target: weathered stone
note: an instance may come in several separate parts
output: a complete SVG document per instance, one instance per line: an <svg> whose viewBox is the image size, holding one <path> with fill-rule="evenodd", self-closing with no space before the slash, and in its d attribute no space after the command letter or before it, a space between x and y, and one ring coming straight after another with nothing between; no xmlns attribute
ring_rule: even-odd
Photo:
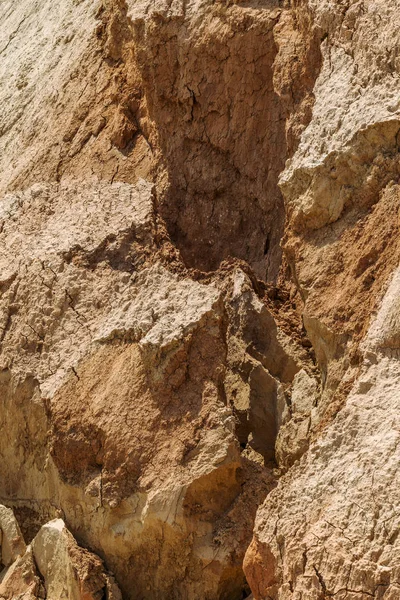
<svg viewBox="0 0 400 600"><path fill-rule="evenodd" d="M0 577L0 597L5 600L38 600L46 598L45 591L37 572L31 546L28 546L24 554L15 560L9 567Z"/></svg>
<svg viewBox="0 0 400 600"><path fill-rule="evenodd" d="M4 566L10 566L17 558L25 553L26 546L17 521L12 510L4 506L0 505L0 563Z"/></svg>
<svg viewBox="0 0 400 600"><path fill-rule="evenodd" d="M56 600L96 600L103 597L107 592L107 597L117 600L121 598L119 592L115 595L110 595L111 589L103 570L102 561L94 555L79 547L61 519L55 519L42 527L34 539L32 545L33 554L38 570L43 578L46 591L46 597Z"/></svg>
<svg viewBox="0 0 400 600"><path fill-rule="evenodd" d="M398 5L394 0L312 0L253 2L95 0L21 0L0 5L0 438L0 500L14 509L27 542L34 540L27 550L10 511L1 532L3 575L0 597L32 599L44 596L43 577L49 600L118 598L120 593L95 551L114 574L126 599L240 600L252 591L255 599L397 598L400 580L398 558L397 406L399 374L399 173L400 81ZM86 549L80 548L65 527L64 520Z"/></svg>
<svg viewBox="0 0 400 600"><path fill-rule="evenodd" d="M251 547L261 545L269 558L263 562L265 569L271 569L272 579L266 583L262 593L257 588L262 580L256 572L259 559L253 557L249 548L245 562L246 573L255 580L251 585L256 598L263 598L267 595L283 599L291 598L294 592L315 599L326 590L331 595L345 597L345 590L352 590L355 599L368 595L374 596L381 587L387 598L398 593L397 579L400 567L398 539L399 517L397 509L399 445L399 432L396 422L399 393L399 371L398 358L390 349L374 350L376 325L372 325L364 350L365 356L363 368L344 407L330 426L310 447L309 451L298 464L284 476L258 513L254 539ZM390 286L376 321L380 320L391 304L393 313L398 312L396 305L397 297ZM285 515L277 524L276 516L284 505Z"/></svg>

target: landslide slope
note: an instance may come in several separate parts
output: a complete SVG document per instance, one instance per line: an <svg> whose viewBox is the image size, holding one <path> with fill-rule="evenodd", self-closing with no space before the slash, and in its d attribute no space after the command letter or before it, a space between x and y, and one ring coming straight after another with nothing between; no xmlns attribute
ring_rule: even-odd
<svg viewBox="0 0 400 600"><path fill-rule="evenodd" d="M257 600L396 598L400 587L398 460L399 334L398 281L400 60L398 3L375 0L262 0L241 2L116 0L5 1L0 6L0 424L0 502L14 511L25 541L7 563L2 558L1 594L8 599L19 592L24 599L77 600L120 598L112 573L125 599L238 600L252 593ZM45 544L54 544L64 571L56 567ZM10 543L0 522L3 556Z"/></svg>

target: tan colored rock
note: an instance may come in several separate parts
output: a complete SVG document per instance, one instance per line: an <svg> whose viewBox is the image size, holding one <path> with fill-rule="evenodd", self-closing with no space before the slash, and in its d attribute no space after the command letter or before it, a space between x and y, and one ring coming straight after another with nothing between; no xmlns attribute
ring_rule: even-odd
<svg viewBox="0 0 400 600"><path fill-rule="evenodd" d="M5 600L40 600L46 598L45 591L40 578L38 575L32 552L31 546L28 546L25 553L15 560L6 571L1 574L0 579L0 597Z"/></svg>
<svg viewBox="0 0 400 600"><path fill-rule="evenodd" d="M26 213L18 208L8 211L3 233L4 263L11 266L17 247L24 247L23 261L5 283L2 358L6 367L1 374L2 429L7 432L0 443L2 457L13 467L2 482L2 494L33 499L33 506L40 502L45 517L55 516L54 502L90 547L107 556L107 564L114 569L127 596L137 588L144 594L216 594L221 587L236 594L245 585L240 561L250 537L257 500L264 494L261 483L269 478L259 467L257 485L252 497L243 494L248 517L235 524L229 514L240 511L242 486L252 487L253 470L243 469L230 409L224 406L222 388L226 352L223 327L224 309L220 291L214 285L204 285L173 273L149 256L154 245L154 225L151 186L142 181L135 185L87 186L74 182L44 190L28 190L24 199ZM183 544L187 549L171 570L171 557L178 553ZM18 358L12 360L15 344L23 345ZM187 569L193 570L191 581L184 578ZM232 528L234 533L225 536L224 527ZM68 574L66 589L73 588ZM66 202L64 213L59 198Z"/></svg>
<svg viewBox="0 0 400 600"><path fill-rule="evenodd" d="M0 558L0 562L2 565L7 567L19 557L25 554L26 546L17 521L14 516L12 509L0 505L0 547L1 551Z"/></svg>
<svg viewBox="0 0 400 600"><path fill-rule="evenodd" d="M301 409L280 430L277 442L277 456L287 471L259 511L252 543L246 555L244 567L255 598L291 599L331 597L356 600L369 596L376 598L395 598L399 595L398 582L399 567L397 494L398 432L396 421L399 376L397 342L397 271L399 259L398 230L398 149L399 109L397 100L400 74L397 56L398 20L396 3L366 2L309 2L314 22L324 33L321 45L323 64L314 88L315 101L311 121L303 133L297 150L279 177L289 220L283 245L304 304L303 322L314 349L321 375L321 393L310 415L292 387L293 406Z"/></svg>
<svg viewBox="0 0 400 600"><path fill-rule="evenodd" d="M5 600L37 600L48 598L55 600L94 600L106 597L112 600L121 600L122 596L112 576L104 571L102 561L95 555L79 547L61 519L55 519L42 527L30 546L21 545L19 556L15 556L2 573L0 579L0 597ZM4 513L7 509L7 519L9 523L12 510L2 507ZM14 517L14 527L18 526Z"/></svg>
<svg viewBox="0 0 400 600"><path fill-rule="evenodd" d="M111 590L112 583L103 572L102 560L78 546L61 519L55 519L42 527L32 544L33 555L38 569L43 578L47 597L56 600L94 600L104 597L105 593L110 600L121 600L121 595L117 589Z"/></svg>
<svg viewBox="0 0 400 600"><path fill-rule="evenodd" d="M282 424L277 435L275 450L278 464L285 469L289 467L305 453L308 448L312 429L312 425L318 424L318 411L317 407L320 399L320 393L318 383L313 373L313 376L309 375L305 369L301 369L294 377L290 390L290 410L291 418Z"/></svg>
<svg viewBox="0 0 400 600"><path fill-rule="evenodd" d="M382 305L375 320L370 329L366 341L365 348L377 351L385 351L396 356L400 346L400 303L399 299L400 295L400 270L396 269L382 303Z"/></svg>
<svg viewBox="0 0 400 600"><path fill-rule="evenodd" d="M280 185L284 196L289 221L285 238L285 252L304 302L304 323L315 350L322 377L322 396L318 413L324 423L339 409L350 389L356 375L358 343L368 330L370 319L385 291L387 283L399 260L398 221L399 194L397 184L399 164L398 153L399 106L395 99L400 75L396 51L398 34L396 3L350 2L344 11L339 2L310 2L314 24L324 32L321 47L323 62L314 89L315 102L311 121L303 133L297 150L280 176Z"/></svg>
<svg viewBox="0 0 400 600"><path fill-rule="evenodd" d="M151 151L142 131L137 131L136 115L140 107L142 95L138 89L134 68L128 70L116 62L129 53L132 35L125 21L121 23L121 3L108 0L104 3L98 0L90 4L73 0L64 0L55 11L52 2L39 3L22 2L12 8L8 3L2 5L0 15L2 23L1 43L2 63L0 74L0 100L5 107L0 120L2 162L0 188L4 192L10 187L14 190L24 189L33 184L58 181L65 175L86 180L102 180L111 184L119 173L119 180L134 184L140 176L146 177L151 166ZM123 137L129 148L128 156L121 153L120 149L112 145L112 140L121 135L114 129L121 111L128 115L129 124Z"/></svg>
<svg viewBox="0 0 400 600"><path fill-rule="evenodd" d="M398 594L399 552L398 539L399 517L397 509L398 501L398 487L399 433L397 424L399 373L398 356L391 349L373 350L374 333L376 326L372 325L364 350L365 358L361 374L343 409L330 426L311 447L302 460L283 477L258 514L254 539L246 556L244 564L255 598L273 597L281 599L292 598L295 593L310 598L318 598L323 594L346 598L350 592L355 600L368 595L390 599ZM392 293L398 281L395 277L376 319L377 324L391 305L392 314L396 313L396 297ZM250 548L259 546L265 549L263 560L253 556ZM271 571L271 578L263 584L261 573ZM281 519L276 522L276 516L281 513L282 507L286 509Z"/></svg>
<svg viewBox="0 0 400 600"><path fill-rule="evenodd" d="M232 279L232 287L227 305L230 318L228 333L228 361L229 369L225 379L225 388L228 401L233 407L237 422L237 434L242 446L249 440L249 445L268 461L277 458L279 465L286 467L299 457L308 448L311 412L318 400L317 381L304 370L300 370L300 365L305 364L310 368L311 361L299 343L289 338L276 323L273 315L262 301L256 295L249 279L242 270L235 270Z"/></svg>
<svg viewBox="0 0 400 600"><path fill-rule="evenodd" d="M5 460L15 468L2 483L5 495L16 489L18 495L41 503L47 516L54 516L54 499L91 548L107 555L107 564L115 571L127 596L135 588L151 594L216 594L221 587L236 594L245 585L240 561L250 537L257 500L265 493L262 486L271 479L258 467L259 484L252 485L253 471L242 464L230 409L224 406L222 388L226 352L223 327L224 309L220 291L214 285L204 285L171 272L156 261L146 261L153 244L154 227L151 188L143 181L132 187L119 184L90 190L75 182L62 188L69 202L66 214L58 204L57 187L49 194L34 193L33 206L27 198L31 219L17 212L9 216L3 232L5 253L11 265L16 245L25 245L26 264L20 265L3 300L5 327L2 347L5 364L13 354L14 344L22 341L23 352L2 375L2 403L13 408L0 414L7 434L0 446ZM178 553L183 545L188 549L171 570L170 557ZM248 516L236 524L233 517L244 504ZM252 496L245 491L243 503L239 494L248 487L255 487ZM50 220L38 217L49 209ZM189 581L183 575L190 568L193 574ZM150 555L162 555L161 561L150 560ZM65 237L60 223L69 223ZM82 197L87 199L80 213Z"/></svg>
<svg viewBox="0 0 400 600"><path fill-rule="evenodd" d="M309 415L318 402L318 389L316 380L312 377L303 369L294 375L291 394L291 405L293 412L305 416Z"/></svg>
<svg viewBox="0 0 400 600"><path fill-rule="evenodd" d="M125 597L149 600L239 600L249 594L243 567L255 599L294 600L329 597L357 600L365 595L390 600L399 594L397 448L399 206L399 28L397 3L383 0L301 0L294 2L175 2L62 0L58 3L22 0L0 6L0 236L0 498L15 510L51 597L86 600L119 594L96 556L78 547L63 523L114 572ZM29 547L20 559L7 540L4 544L7 567L3 597L39 598L42 590ZM255 513L259 506L254 537L251 543Z"/></svg>

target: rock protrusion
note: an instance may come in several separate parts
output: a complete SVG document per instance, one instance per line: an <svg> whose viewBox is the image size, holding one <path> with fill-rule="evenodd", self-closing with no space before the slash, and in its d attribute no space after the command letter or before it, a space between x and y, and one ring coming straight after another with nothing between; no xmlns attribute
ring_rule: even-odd
<svg viewBox="0 0 400 600"><path fill-rule="evenodd" d="M1 541L2 561L5 568L0 575L0 597L4 600L42 600L100 600L104 598L111 600L122 600L121 594L112 575L105 571L103 563L97 556L80 547L66 527L62 519L55 519L42 526L30 545L26 546L12 509L0 505L0 522L2 534Z"/></svg>
<svg viewBox="0 0 400 600"><path fill-rule="evenodd" d="M5 567L9 567L16 559L24 554L26 550L26 546L18 523L12 510L4 506L0 505L0 563Z"/></svg>

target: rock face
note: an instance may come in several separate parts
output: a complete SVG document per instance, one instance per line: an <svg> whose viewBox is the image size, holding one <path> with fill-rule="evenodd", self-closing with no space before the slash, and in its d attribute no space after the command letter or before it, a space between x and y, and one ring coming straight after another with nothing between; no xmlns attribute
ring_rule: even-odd
<svg viewBox="0 0 400 600"><path fill-rule="evenodd" d="M106 597L111 600L121 600L121 594L113 578L104 571L102 562L98 557L79 547L61 519L56 519L44 525L37 534L30 545L26 546L12 510L0 505L1 549L2 562L5 567L0 575L0 597L6 600L38 600L44 598L59 600L70 598L74 600L94 600Z"/></svg>
<svg viewBox="0 0 400 600"><path fill-rule="evenodd" d="M400 394L399 219L400 45L398 6L394 0L266 0L254 2L85 0L3 2L0 7L0 459L1 599L116 600L240 600L251 594L255 600L394 599L400 596L398 405Z"/></svg>
<svg viewBox="0 0 400 600"><path fill-rule="evenodd" d="M288 215L285 246L295 282L304 302L303 320L320 369L322 393L311 411L310 450L285 474L258 512L254 536L245 558L244 569L255 598L335 598L356 600L368 597L389 599L399 597L399 499L398 492L399 430L397 422L399 373L397 328L398 314L398 188L399 77L397 13L395 3L351 2L345 8L339 3L314 3L314 22L327 33L322 46L323 64L314 89L315 99L312 119L280 180ZM393 27L397 31L388 38Z"/></svg>

